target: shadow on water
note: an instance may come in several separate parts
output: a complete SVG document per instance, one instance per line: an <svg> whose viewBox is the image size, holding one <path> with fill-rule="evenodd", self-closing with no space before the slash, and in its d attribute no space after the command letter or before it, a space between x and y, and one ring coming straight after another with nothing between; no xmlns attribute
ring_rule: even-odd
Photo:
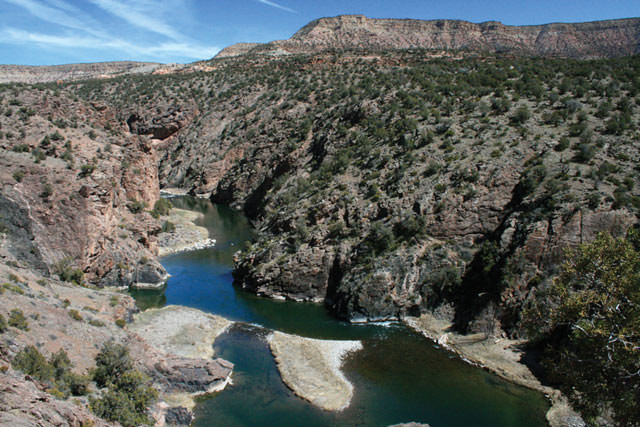
<svg viewBox="0 0 640 427"><path fill-rule="evenodd" d="M214 248L172 255L161 260L171 277L164 292L136 292L134 296L141 308L171 304L190 306L244 323L238 323L215 342L216 354L234 363L233 385L222 392L200 400L196 408L196 426L220 425L231 426L381 426L412 421L428 423L432 426L544 426L548 404L541 394L511 384L493 375L465 363L450 353L439 349L430 341L401 324L375 325L354 325L336 320L319 304L278 301L258 297L233 287L231 274L233 253L251 238L251 229L247 220L239 213L224 206L213 205L204 199L181 198L172 200L176 207L200 211L205 215L202 222L218 242ZM308 337L331 339L361 339L364 349L348 357L344 367L345 374L354 385L354 397L350 406L343 411L335 413L322 411L295 396L282 382L265 340L268 330L278 330Z"/></svg>

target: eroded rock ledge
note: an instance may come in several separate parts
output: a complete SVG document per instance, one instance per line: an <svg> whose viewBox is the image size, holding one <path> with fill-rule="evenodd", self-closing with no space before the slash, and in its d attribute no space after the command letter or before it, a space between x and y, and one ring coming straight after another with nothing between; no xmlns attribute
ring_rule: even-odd
<svg viewBox="0 0 640 427"><path fill-rule="evenodd" d="M298 396L325 410L334 411L345 409L350 403L353 393L353 386L344 376L340 369L343 357L348 353L362 349L361 341L346 341L324 340L305 338L276 331L268 338L271 351L274 356L283 381Z"/></svg>
<svg viewBox="0 0 640 427"><path fill-rule="evenodd" d="M133 323L129 326L129 330L139 338L141 345L135 346L135 351L140 352L135 357L143 361L146 371L153 379L155 385L161 390L161 399L170 407L183 408L189 412L195 406L194 397L198 395L223 390L231 380L232 363L220 358L212 359L214 354L213 343L218 336L226 331L232 322L221 317L208 314L192 308L177 306L169 306L159 309L151 309L136 315ZM166 418L168 413L162 402L157 407L158 418Z"/></svg>

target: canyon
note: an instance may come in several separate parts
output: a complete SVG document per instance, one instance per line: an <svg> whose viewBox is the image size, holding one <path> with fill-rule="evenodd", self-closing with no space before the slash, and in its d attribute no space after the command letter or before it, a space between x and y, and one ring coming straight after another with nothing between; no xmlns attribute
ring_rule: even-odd
<svg viewBox="0 0 640 427"><path fill-rule="evenodd" d="M0 84L0 219L2 279L23 292L7 291L0 295L4 315L19 306L31 316L43 316L40 335L14 331L0 343L1 360L7 367L21 345L40 343L48 354L65 347L80 370L88 368L80 354L96 355L98 347L111 337L134 346L131 352L158 384L189 383L174 377L190 362L159 352L145 368L133 326L122 329L114 321L132 322L135 309L132 299L123 295L113 307L108 302L115 288L162 287L168 275L157 259L164 218L159 213L160 190L173 188L242 210L257 229L253 241L234 255L236 286L266 297L323 303L334 315L354 323L431 316L459 332L496 338L527 339L523 313L559 271L566 248L592 241L602 231L618 237L637 226L640 204L638 116L640 101L640 19L518 27L489 22L386 20L344 16L313 21L285 41L231 46L212 59L179 67L137 62L36 68L11 66L0 68ZM67 315L65 299L85 318L95 317L109 327L85 326L62 344L46 343L47 328L64 329L43 320ZM231 375L230 364L205 358L210 379L189 392L204 391ZM6 380L30 395L42 393L7 369ZM68 407L54 409L71 424Z"/></svg>

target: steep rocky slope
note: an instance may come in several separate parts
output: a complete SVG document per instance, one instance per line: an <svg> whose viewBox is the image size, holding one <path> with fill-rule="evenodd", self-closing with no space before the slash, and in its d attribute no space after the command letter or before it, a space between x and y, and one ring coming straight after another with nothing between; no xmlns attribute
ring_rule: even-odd
<svg viewBox="0 0 640 427"><path fill-rule="evenodd" d="M163 150L159 175L163 186L186 188L243 209L254 220L259 234L253 245L238 255L235 276L238 284L260 294L326 302L338 315L353 320L387 319L429 311L453 319L461 330L519 335L521 310L556 269L565 247L592 239L599 230L619 234L637 222L639 203L637 188L638 136L632 125L637 119L638 58L602 61L535 60L473 55L434 59L419 52L348 52L274 59L255 56L210 61L211 73L145 79L135 78L67 88L90 100L104 99L119 106L121 121L143 110L143 123L173 125L177 131L157 145ZM166 93L154 107L141 94Z"/></svg>
<svg viewBox="0 0 640 427"><path fill-rule="evenodd" d="M509 53L551 57L588 58L602 58L632 55L640 52L640 19L623 19L570 24L566 23L554 23L543 25L521 26L511 26L496 22L485 22L477 24L465 21L444 19L427 21L407 19L374 19L359 15L344 15L330 18L323 18L313 21L297 32L288 40L277 41L254 47L246 44L236 45L222 51L218 57L241 54L245 52L274 54L311 53L324 50L345 49L448 49Z"/></svg>
<svg viewBox="0 0 640 427"><path fill-rule="evenodd" d="M639 162L640 57L588 60L525 58L464 51L384 50L389 36L378 38L353 30L359 25L382 33L387 23L345 16L312 23L287 42L228 51L235 56L203 62L180 73L125 75L112 79L30 86L0 86L0 232L7 293L0 299L6 312L18 303L35 322L43 312L52 319L64 312L66 291L81 300L68 299L83 320L99 314L112 322L116 309L95 307L89 300L105 302L91 291L58 283L55 278L98 286L130 286L141 282L162 283L165 272L155 259L160 223L151 214L161 186L180 188L244 210L258 229L255 241L236 255L236 284L262 295L323 302L338 316L357 322L428 314L465 332L523 337L521 314L556 272L565 248L592 240L600 230L619 235L638 224L640 206ZM140 340L114 328L70 328L52 321L45 325L60 328L76 356L83 351L77 346L96 339L92 352L110 336L132 343ZM6 363L22 344L38 344L48 353L56 350L41 328L41 335L13 331L2 360ZM546 53L573 56L615 56L633 52L588 42L583 49L558 41L564 50ZM185 364L154 355L146 369L154 377L168 365L183 369ZM464 23L444 22L448 38L457 40ZM509 52L543 55L524 42L517 49L505 42ZM636 19L609 25L617 31L635 31ZM418 32L412 25L439 26L435 23L404 21L410 34ZM480 38L467 48L495 50ZM153 351L141 345L133 350L140 357ZM355 44L335 45L337 33ZM595 33L607 40L621 40L603 30ZM578 25L583 34L602 23ZM261 55L284 51L312 54ZM15 373L9 370L5 380L14 381ZM393 44L412 42L401 38Z"/></svg>
<svg viewBox="0 0 640 427"><path fill-rule="evenodd" d="M160 230L160 224L145 211L152 208L159 197L156 153L148 141L128 133L126 127L116 121L114 110L105 105L84 103L50 89L16 88L2 87L0 94L0 166L0 220L10 242L9 250L16 256L44 274L73 275L77 282L87 281L100 286L128 286L137 282L161 284L167 274L156 260L156 235Z"/></svg>
<svg viewBox="0 0 640 427"><path fill-rule="evenodd" d="M74 426L93 425L120 425L115 423L108 423L91 413L86 396L66 399L60 396L61 392L46 381L19 371L16 366L16 357L26 346L33 346L47 358L63 349L67 355L75 375L86 375L95 365L95 358L105 343L114 342L126 345L136 368L148 375L160 393L160 400L153 409L156 419L176 419L176 414L182 414L179 419L188 421L173 424L188 424L192 415L183 405L193 405L190 394L199 394L220 388L228 382L233 365L221 359L212 359L212 342L216 337L204 326L211 316L194 310L187 310L188 317L179 312L174 318L167 316L151 326L161 330L165 340L172 336L170 332L177 322L181 322L180 338L184 341L184 331L199 331L203 355L194 351L191 339L186 346L192 352L186 355L162 345L163 341L147 331L149 325L130 324L137 309L132 297L109 290L98 290L46 277L32 270L30 265L11 253L12 244L6 233L0 233L0 315L2 319L0 330L0 425ZM21 323L2 323L13 317L15 311L20 313ZM89 384L88 392L97 392L94 385Z"/></svg>

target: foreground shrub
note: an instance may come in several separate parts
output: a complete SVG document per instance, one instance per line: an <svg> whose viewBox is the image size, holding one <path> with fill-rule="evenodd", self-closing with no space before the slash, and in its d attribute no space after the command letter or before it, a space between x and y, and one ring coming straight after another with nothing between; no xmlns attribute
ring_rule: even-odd
<svg viewBox="0 0 640 427"><path fill-rule="evenodd" d="M640 425L640 349L640 249L640 233L633 229L625 239L614 239L608 234L600 234L593 243L581 245L567 254L567 259L560 274L549 288L538 296L537 303L523 314L531 332L545 347L542 364L552 382L558 384L569 396L576 407L593 423L599 413L612 411L614 419L621 425Z"/></svg>
<svg viewBox="0 0 640 427"><path fill-rule="evenodd" d="M147 408L157 397L157 391L150 386L150 380L145 375L134 369L126 347L112 342L107 342L96 357L96 368L93 374L93 378L99 386L107 386L108 390L100 397L90 399L90 407L95 414L110 421L116 421L126 427L153 423L146 413Z"/></svg>
<svg viewBox="0 0 640 427"><path fill-rule="evenodd" d="M14 368L19 370L48 385L49 386L47 391L59 398L67 398L70 394L76 396L87 394L88 377L76 374L71 371L72 365L66 352L62 350L52 355L48 362L45 358L34 346L27 346L20 351L14 358L13 363Z"/></svg>

